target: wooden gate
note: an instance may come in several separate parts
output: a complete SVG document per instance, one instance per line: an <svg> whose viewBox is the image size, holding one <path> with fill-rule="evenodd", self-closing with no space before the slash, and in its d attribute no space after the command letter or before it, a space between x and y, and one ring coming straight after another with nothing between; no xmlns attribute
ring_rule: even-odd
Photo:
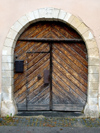
<svg viewBox="0 0 100 133"><path fill-rule="evenodd" d="M83 108L86 103L87 97L87 79L88 71L87 52L86 47L80 36L71 28L62 23L58 22L51 22L47 21L49 22L38 22L29 26L22 34L19 38L16 44L15 51L15 58L17 58L17 60L24 60L24 72L22 73L15 73L14 76L14 95L18 108L18 110L50 110L73 111L82 111Z"/></svg>

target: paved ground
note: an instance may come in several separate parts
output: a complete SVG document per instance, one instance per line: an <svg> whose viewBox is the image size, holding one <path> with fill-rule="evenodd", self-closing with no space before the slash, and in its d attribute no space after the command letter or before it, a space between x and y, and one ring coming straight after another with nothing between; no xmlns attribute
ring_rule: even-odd
<svg viewBox="0 0 100 133"><path fill-rule="evenodd" d="M36 116L32 117L33 116L25 117L9 117L9 116L2 118L0 118L0 126L25 126L40 127L100 127L100 118L96 119L82 118L74 117L76 118L57 117L45 117L42 115L38 115L40 116Z"/></svg>
<svg viewBox="0 0 100 133"><path fill-rule="evenodd" d="M4 126L2 127L1 125L0 129L0 133L100 133L100 128L99 127L97 128L90 128L86 127L82 128L76 127L78 128L73 127L75 128L69 127L26 127L12 126Z"/></svg>
<svg viewBox="0 0 100 133"><path fill-rule="evenodd" d="M0 133L80 133L78 132L85 133L100 133L100 118L96 119L92 119L86 118L82 115L79 113L74 113L54 112L49 112L41 113L43 112L25 113L26 112L18 114L20 116L11 117L7 116L2 118L1 116L0 121ZM24 114L24 118L23 116Z"/></svg>

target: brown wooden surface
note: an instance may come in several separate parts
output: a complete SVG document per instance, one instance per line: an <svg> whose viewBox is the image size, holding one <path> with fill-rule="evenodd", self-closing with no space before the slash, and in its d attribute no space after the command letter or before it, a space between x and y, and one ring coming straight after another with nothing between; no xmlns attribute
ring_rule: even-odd
<svg viewBox="0 0 100 133"><path fill-rule="evenodd" d="M86 47L84 43L82 42L54 42L56 43L50 42L43 42L25 41L20 41L21 38L35 38L55 39L83 39L70 27L69 27L62 23L58 22L52 22L46 21L48 22L38 22L31 25L23 32L16 44L15 51L15 56L16 56L18 60L24 60L24 72L22 73L15 73L14 76L14 96L19 110L50 110L75 111L81 111L83 108L86 102L87 98L87 77L88 73L87 52ZM49 85L44 85L44 70L47 70L46 69L50 71L52 70L51 74L50 83ZM37 75L41 75L41 79L39 80ZM51 50L50 45L52 45L52 49ZM45 53L42 52L47 52Z"/></svg>
<svg viewBox="0 0 100 133"><path fill-rule="evenodd" d="M73 51L70 47L70 45L63 44L61 45L57 44L53 44L53 72L52 77L53 83L52 87L53 86L52 90L53 92L53 99L52 97L53 103L53 109L56 110L63 110L73 111L72 108L79 104L79 105L84 106L84 105L86 101L87 89L87 75L86 75L87 71L87 63L85 59L78 54L80 53L74 53L77 51ZM65 105L70 104L73 106L69 108L67 106L65 109ZM83 74L78 72L79 71L83 71L85 76L83 76L82 76ZM58 105L58 107L61 103L63 106L60 106L60 109L56 106ZM76 107L74 111L77 109L78 112L79 110L79 106L78 108ZM75 65L76 71L73 68ZM72 65L70 62L74 63L73 64L73 67ZM82 108L83 107L80 107L80 111Z"/></svg>

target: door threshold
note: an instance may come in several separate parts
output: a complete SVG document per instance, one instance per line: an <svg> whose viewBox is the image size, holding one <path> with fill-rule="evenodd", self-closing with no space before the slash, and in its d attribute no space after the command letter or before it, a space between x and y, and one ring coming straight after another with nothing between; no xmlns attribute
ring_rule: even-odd
<svg viewBox="0 0 100 133"><path fill-rule="evenodd" d="M58 111L19 111L17 115L18 116L31 116L35 117L38 116L51 117L82 117L85 115L83 113L79 112L72 112Z"/></svg>

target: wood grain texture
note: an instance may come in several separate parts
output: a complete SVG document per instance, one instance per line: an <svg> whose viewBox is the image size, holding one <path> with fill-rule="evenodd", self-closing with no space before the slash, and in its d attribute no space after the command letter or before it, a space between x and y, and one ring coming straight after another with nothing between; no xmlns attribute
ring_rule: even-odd
<svg viewBox="0 0 100 133"><path fill-rule="evenodd" d="M49 41L47 42L24 41L20 41L21 38L33 38L60 39L82 39L79 34L78 34L70 27L60 22L48 21L44 22L42 21L30 25L20 36L17 42L16 41L16 45L14 53L18 60L24 60L24 72L22 73L15 73L14 76L14 95L18 108L18 110L48 110L53 109L51 110L68 111L82 111L83 108L86 103L87 97L87 89L88 69L87 52L85 44L82 42L60 42L54 43ZM50 75L50 83L47 85L44 84L44 70L48 70L51 72ZM40 76L40 79L37 77Z"/></svg>
<svg viewBox="0 0 100 133"><path fill-rule="evenodd" d="M60 45L56 43L54 44L53 45L53 62L53 89L52 87L53 95L53 109L56 110L78 111L82 109L82 105L84 106L85 102L86 102L87 94L87 78L86 79L84 75L85 73L86 77L87 77L86 72L87 74L87 64L86 60L85 60L81 57L79 53L73 52L73 51L69 46L71 45L68 45L64 44ZM76 106L75 108L75 104L79 105L80 103L81 107L76 108L78 107ZM83 72L80 76L79 70ZM62 105L59 109L58 107L61 103ZM68 107L67 104L73 105L69 107ZM72 69L76 67L76 72L75 69ZM69 62L73 62L72 64ZM85 63L82 62L84 61ZM66 61L67 59L67 63ZM66 104L66 108L65 106Z"/></svg>

